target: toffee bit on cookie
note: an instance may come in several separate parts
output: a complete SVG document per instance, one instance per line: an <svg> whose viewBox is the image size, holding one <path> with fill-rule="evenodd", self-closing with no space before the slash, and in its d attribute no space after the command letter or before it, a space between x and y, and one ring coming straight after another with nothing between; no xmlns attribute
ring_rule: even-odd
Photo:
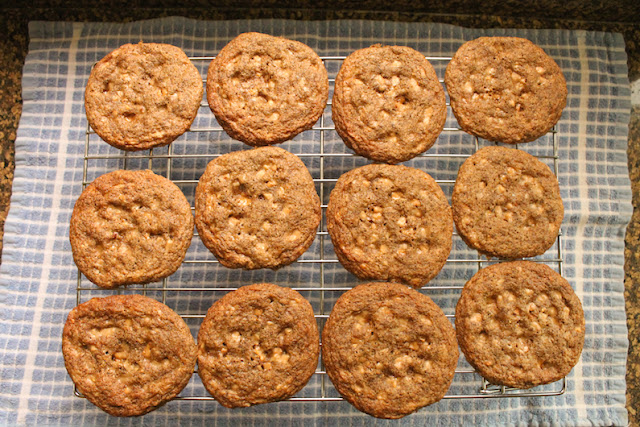
<svg viewBox="0 0 640 427"><path fill-rule="evenodd" d="M373 164L351 170L340 177L331 193L326 213L328 231L339 261L346 269L362 279L387 280L397 281L419 288L436 276L444 265L451 250L453 225L450 206L442 190L430 175L417 169L398 165Z"/></svg>
<svg viewBox="0 0 640 427"><path fill-rule="evenodd" d="M555 243L565 213L557 179L548 166L529 154L512 148L490 146L481 149L465 161L460 167L452 195L453 218L459 234L468 245L484 254L501 258L512 259L541 255Z"/></svg>
<svg viewBox="0 0 640 427"><path fill-rule="evenodd" d="M202 79L199 72L180 48L168 44L146 43L126 44L115 50L98 62L92 70L85 91L85 107L88 121L92 128L104 141L117 148L131 151L148 149L169 144L189 129L197 114L203 94Z"/></svg>
<svg viewBox="0 0 640 427"><path fill-rule="evenodd" d="M482 37L462 44L446 68L445 82L450 98L452 110L461 128L467 132L488 140L514 144L533 141L548 132L557 123L566 104L567 92L566 82L561 70L554 60L539 47L528 40L514 37Z"/></svg>
<svg viewBox="0 0 640 427"><path fill-rule="evenodd" d="M139 416L154 410L179 394L191 377L195 368L197 348L189 328L178 314L162 303L140 295L115 295L103 298L94 298L74 308L69 314L63 330L62 348L66 369L77 388L89 401L113 416Z"/></svg>
<svg viewBox="0 0 640 427"><path fill-rule="evenodd" d="M197 186L195 206L196 226L203 243L225 267L252 269L267 268L276 269L292 263L307 250L312 243L321 218L320 202L312 177L302 161L296 156L278 147L262 147L249 150L229 153L212 160L208 165Z"/></svg>
<svg viewBox="0 0 640 427"><path fill-rule="evenodd" d="M74 260L78 268L90 281L103 288L114 288L122 285L147 283L159 280L174 273L182 263L192 240L194 220L189 203L180 189L171 181L150 171L134 171L118 170L100 176L87 186L76 202L71 217L69 236Z"/></svg>
<svg viewBox="0 0 640 427"><path fill-rule="evenodd" d="M318 363L319 349L319 335L312 307L306 299L296 291L271 284L253 284L229 293L214 303L208 311L198 333L198 372L206 389L224 407L244 407L287 399L303 388L315 371Z"/></svg>
<svg viewBox="0 0 640 427"><path fill-rule="evenodd" d="M379 282L359 285L343 294L336 302L324 327L322 335L322 355L327 374L340 394L358 409L376 417L393 419L403 417L427 405L433 404L443 398L452 382L459 354L453 327L440 308L427 296L400 284Z"/></svg>
<svg viewBox="0 0 640 427"><path fill-rule="evenodd" d="M253 32L241 34L229 42L211 62L207 76L207 98L210 108L223 128L231 137L253 146L262 146L283 142L312 127L321 116L327 101L329 89L327 71L319 56L309 47L300 42L258 33Z"/></svg>
<svg viewBox="0 0 640 427"><path fill-rule="evenodd" d="M337 75L332 103L332 117L337 131L347 146L358 154L377 161L394 164L408 160L428 150L442 131L446 120L446 103L444 91L432 66L422 54L409 47L374 45L368 48L357 50L346 58Z"/></svg>
<svg viewBox="0 0 640 427"><path fill-rule="evenodd" d="M520 388L528 388L557 381L568 375L579 359L584 344L585 320L581 302L567 281L548 266L528 261L513 261L488 266L474 275L465 285L456 308L455 326L460 347L468 362L485 378L494 384Z"/></svg>

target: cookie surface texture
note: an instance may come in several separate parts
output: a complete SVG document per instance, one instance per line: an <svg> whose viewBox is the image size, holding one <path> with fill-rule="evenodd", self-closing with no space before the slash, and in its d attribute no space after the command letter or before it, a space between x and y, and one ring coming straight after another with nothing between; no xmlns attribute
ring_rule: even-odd
<svg viewBox="0 0 640 427"><path fill-rule="evenodd" d="M451 250L453 225L450 206L443 192L430 175L417 169L399 165L372 164L351 170L340 177L331 193L326 213L327 226L338 260L346 269L362 279L397 281L416 287L421 287L437 275L444 265Z"/></svg>
<svg viewBox="0 0 640 427"><path fill-rule="evenodd" d="M409 47L376 45L353 52L346 58L337 75L332 103L332 117L337 131L347 146L359 154L376 161L395 164L413 158L429 149L443 129L446 117L446 107L444 91L431 64L426 60L424 55Z"/></svg>
<svg viewBox="0 0 640 427"><path fill-rule="evenodd" d="M566 280L548 266L527 261L514 261L489 266L476 273L465 285L456 308L456 328L459 345L469 363L485 378L492 383L519 388L528 388L557 381L567 375L578 361L583 347L585 330L584 313L579 299Z"/></svg>
<svg viewBox="0 0 640 427"><path fill-rule="evenodd" d="M116 148L129 151L142 150L169 144L189 129L197 114L203 95L203 85L200 73L180 48L168 44L142 43L126 44L110 53L97 63L91 72L85 91L85 107L88 121L97 134L105 141Z"/></svg>
<svg viewBox="0 0 640 427"><path fill-rule="evenodd" d="M278 147L261 147L250 150L228 153L210 162L201 178L196 190L196 224L201 240L225 267L250 269L267 268L276 269L293 262L306 251L313 241L321 218L320 203L311 175L298 157Z"/></svg>
<svg viewBox="0 0 640 427"><path fill-rule="evenodd" d="M462 129L469 133L489 140L510 143L530 142L547 133L558 121L566 104L567 92L566 82L561 70L554 60L539 47L526 39L511 37L482 37L462 44L446 68L445 82L450 98L452 110Z"/></svg>
<svg viewBox="0 0 640 427"><path fill-rule="evenodd" d="M328 376L342 396L361 411L380 418L399 418L442 399L452 382L459 355L453 327L442 311L429 297L400 284L379 282L359 285L343 294L337 301L323 330L322 341L322 354Z"/></svg>
<svg viewBox="0 0 640 427"><path fill-rule="evenodd" d="M198 372L205 387L214 398L225 407L244 407L287 399L303 388L317 368L319 352L319 335L312 308L308 301L294 290L270 284L256 284L243 287L227 294L212 305L201 326L198 336Z"/></svg>
<svg viewBox="0 0 640 427"><path fill-rule="evenodd" d="M469 246L487 255L502 258L511 259L541 255L555 243L565 213L557 179L548 166L531 155L520 150L510 148L490 146L481 149L465 161L460 168L452 194L453 217L459 234Z"/></svg>
<svg viewBox="0 0 640 427"><path fill-rule="evenodd" d="M253 146L262 146L283 142L312 127L322 114L328 98L328 80L327 71L318 55L308 45L292 40L253 32L240 34L226 45L210 64L207 77L207 99L210 107L219 123L231 137Z"/></svg>
<svg viewBox="0 0 640 427"><path fill-rule="evenodd" d="M179 268L191 243L194 221L189 202L179 188L169 180L150 171L131 171L119 170L100 176L88 185L76 201L70 223L70 241L74 260L79 270L91 281L102 288L113 288L121 285L147 283L159 280L172 274Z"/></svg>
<svg viewBox="0 0 640 427"><path fill-rule="evenodd" d="M134 416L146 414L172 399L186 386L194 371L196 360L196 345L188 327L178 314L160 302L140 295L116 295L103 298L94 298L76 307L70 313L63 329L62 346L66 369L77 388L88 400L113 416Z"/></svg>

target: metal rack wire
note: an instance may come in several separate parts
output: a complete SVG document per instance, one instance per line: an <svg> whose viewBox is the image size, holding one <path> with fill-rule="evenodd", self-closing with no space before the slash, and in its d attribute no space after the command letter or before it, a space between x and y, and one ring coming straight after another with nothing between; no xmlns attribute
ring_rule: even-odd
<svg viewBox="0 0 640 427"><path fill-rule="evenodd" d="M85 142L82 185L83 189L89 184L90 160L119 160L127 170L131 161L148 161L148 168L153 169L153 160L166 160L166 176L171 177L172 159L211 159L222 154L174 154L173 144L169 145L165 152L159 153L153 149L134 153L121 151L117 154L91 154L90 144L106 144L97 138L87 122ZM524 390L490 384L470 367L461 365L455 370L455 376L472 376L477 384L475 393L456 394L449 391L443 399L502 398L556 396L564 394L567 388L566 378L550 385ZM344 292L352 288L325 286L325 265L339 263L336 257L327 257L325 251L328 235L325 225L325 214L326 204L322 203L323 216L317 235L320 259L298 259L294 265L316 264L320 272L320 286L292 288L302 292L320 292L320 311L315 316L321 327L329 316L324 304L325 292L331 291ZM325 159L333 157L356 157L350 153L331 153L325 151L326 134L336 130L325 122L325 113L311 130L320 133L318 153L297 154L300 158L310 157L319 160L319 177L313 179L319 186L320 200L324 200L337 179L325 178ZM126 286L112 292L119 293L125 290L146 295L148 291L160 292L162 302L166 303L167 293L204 292L214 292L219 293L233 291L236 287L194 287L170 286L166 277L159 287L155 284ZM328 390L331 386L321 361L314 375L320 379L319 395L310 397L294 397L287 400L300 402L319 401L329 402L344 400L335 393L330 397ZM548 251L544 258L535 260L555 265L557 271L563 275L562 235L561 231L553 248ZM558 176L558 138L555 126L550 132L552 154L536 156L553 164L553 171ZM78 271L76 291L76 303L80 304L86 294L98 289ZM501 262L478 255L474 257L459 259L449 258L446 263L460 263L473 265L479 270L489 263ZM420 290L426 294L443 290L457 292L462 290L464 283L453 285L443 285L431 282ZM420 157L439 159L465 159L472 154L446 153L427 153ZM174 400L207 401L215 400L207 393L187 396L184 391ZM221 127L194 127L187 132L193 133L224 133ZM218 264L216 259L187 260L183 264L194 264L205 269L208 264ZM345 56L323 56L322 60L326 66L330 63L339 66ZM192 63L201 65L211 61L214 56L190 57ZM206 313L183 313L177 312L185 319L203 319ZM446 64L452 57L425 57L434 64ZM197 180L171 180L178 185L197 184ZM464 132L458 127L444 127L443 132ZM441 185L452 185L456 180L435 179ZM476 136L474 152L480 148L480 141ZM332 88L335 80L329 77L329 83ZM200 381L198 376L194 374L192 381ZM83 397L75 388L74 395ZM455 315L446 315L452 322ZM200 107L209 107L204 101ZM330 99L326 108L330 109L331 103Z"/></svg>

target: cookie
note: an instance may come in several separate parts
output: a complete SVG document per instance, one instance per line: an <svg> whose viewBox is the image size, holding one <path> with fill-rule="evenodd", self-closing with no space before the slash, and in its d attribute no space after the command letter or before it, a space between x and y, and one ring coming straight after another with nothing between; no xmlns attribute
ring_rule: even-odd
<svg viewBox="0 0 640 427"><path fill-rule="evenodd" d="M336 254L341 264L349 271L362 279L397 281L416 287L421 287L437 275L444 265L451 250L453 225L450 207L443 192L430 175L417 169L399 165L372 164L351 170L340 177L331 193L326 213L327 227Z"/></svg>
<svg viewBox="0 0 640 427"><path fill-rule="evenodd" d="M97 63L91 72L85 91L85 108L88 121L92 128L104 141L117 148L130 151L142 150L169 144L189 129L195 118L203 96L203 83L199 72L180 48L167 44L141 43L135 44L126 44L110 53Z"/></svg>
<svg viewBox="0 0 640 427"><path fill-rule="evenodd" d="M553 245L557 238L564 214L564 210L557 179L548 167L533 156L520 150L502 147L490 146L481 149L465 161L459 170L452 196L453 217L459 234L467 245L489 256L510 259L536 256L542 254Z"/></svg>
<svg viewBox="0 0 640 427"><path fill-rule="evenodd" d="M157 281L174 273L181 264L192 239L194 221L189 202L179 188L169 180L150 171L134 171L118 170L101 176L88 185L75 203L71 219L69 235L74 260L78 268L90 281L103 288L113 288L121 285L140 284Z"/></svg>
<svg viewBox="0 0 640 427"><path fill-rule="evenodd" d="M194 371L196 360L196 345L188 327L178 314L162 303L141 295L115 295L102 298L94 298L74 308L69 314L63 330L62 349L66 368L78 391L99 408L114 416L136 416L145 414L157 408L173 398L186 386Z"/></svg>
<svg viewBox="0 0 640 427"><path fill-rule="evenodd" d="M319 335L312 307L307 300L294 290L270 284L256 284L240 288L225 295L211 306L200 328L198 336L198 372L206 389L222 405L229 408L242 407L282 400L291 397L305 386L317 367L319 352Z"/></svg>
<svg viewBox="0 0 640 427"><path fill-rule="evenodd" d="M322 337L322 355L327 374L340 394L359 410L380 418L400 418L442 399L452 382L459 355L453 327L442 311L429 297L400 284L379 282L359 285L343 294L336 302L324 327Z"/></svg>
<svg viewBox="0 0 640 427"><path fill-rule="evenodd" d="M250 269L267 268L276 269L291 263L306 251L313 241L321 218L320 202L310 173L298 157L278 147L261 147L250 150L234 152L220 156L209 163L197 186L195 203L196 227L203 242L225 267Z"/></svg>
<svg viewBox="0 0 640 427"><path fill-rule="evenodd" d="M233 138L254 146L262 146L283 142L312 127L322 114L328 98L328 80L327 71L318 55L309 47L299 42L265 34L252 32L241 34L228 43L211 62L207 76L207 99L211 109L222 128Z"/></svg>
<svg viewBox="0 0 640 427"><path fill-rule="evenodd" d="M565 79L559 66L539 47L528 40L514 37L482 37L462 44L446 68L445 82L450 98L452 110L460 126L464 131L488 140L514 144L533 141L545 134L557 123L566 104L567 88Z"/></svg>
<svg viewBox="0 0 640 427"><path fill-rule="evenodd" d="M519 388L528 388L557 381L566 376L578 361L584 344L585 323L582 305L568 282L548 266L527 261L515 261L491 265L479 271L464 286L457 306L455 323L459 345L467 360L490 383Z"/></svg>
<svg viewBox="0 0 640 427"><path fill-rule="evenodd" d="M408 160L428 150L442 131L446 120L446 103L443 89L432 66L422 54L409 47L374 45L368 48L357 50L346 58L337 75L332 103L332 117L336 130L348 147L353 149L356 153L376 161L394 164Z"/></svg>

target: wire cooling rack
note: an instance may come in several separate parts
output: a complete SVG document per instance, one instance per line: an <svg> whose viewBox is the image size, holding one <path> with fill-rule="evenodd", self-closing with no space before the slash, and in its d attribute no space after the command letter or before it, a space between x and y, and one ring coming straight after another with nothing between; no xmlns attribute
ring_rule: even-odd
<svg viewBox="0 0 640 427"><path fill-rule="evenodd" d="M320 332L329 314L327 293L340 294L356 286L329 286L325 282L327 268L339 264L331 245L325 225L326 200L337 179L324 176L327 159L359 157L347 150L343 152L326 151L326 140L335 138L336 133L330 119L331 99L336 74L345 56L323 56L322 60L329 72L330 94L329 101L322 116L312 129L303 133L319 133L313 144L319 144L315 153L295 153L304 161L315 161L317 166L315 181L320 198L323 215L314 245L319 245L319 257L307 259L304 254L290 268L306 268L310 264L319 270L319 286L291 287L304 294L310 292L319 294L319 303L314 309ZM92 170L92 163L98 160L114 166L112 170L145 168L155 170L158 161L163 162L162 174L179 186L196 186L197 179L172 179L173 162L203 160L207 162L223 154L179 153L174 149L175 142L161 150L153 149L134 153L115 150L105 152L91 149L97 144L106 145L87 124L84 155L82 185L83 189L96 177ZM566 378L551 384L525 390L490 384L478 374L466 361L462 353L453 379L465 383L466 387L451 387L443 399L502 398L556 396L564 394L567 387ZM166 304L169 295L190 293L196 295L201 292L215 293L217 297L238 287L192 287L170 284L171 278L165 278L159 283L125 286L116 290L102 290L89 281L78 271L76 293L76 303L80 304L100 291L119 294L126 293L152 294ZM289 401L309 402L318 401L339 401L343 400L333 387L320 360L319 366L311 380L315 385L304 389ZM468 135L459 128L452 116L447 98L448 118L443 133L458 133L471 139L472 150L465 152L433 152L434 148L418 157L440 161L456 161L460 164L481 147L490 143ZM531 153L549 166L558 176L558 138L555 126L547 135L526 147L534 147ZM562 236L561 231L554 245L544 255L531 259L549 265L562 275L563 271ZM190 381L200 383L198 387L188 387L174 400L207 401L214 400L203 387L198 376L194 375ZM456 300L466 281L462 279L454 284L440 283L437 278L419 290L428 295L444 291L456 293ZM465 264L473 267L475 272L487 265L501 260L492 260L473 252L474 256L449 257L446 264ZM206 259L185 259L183 265L190 265L198 269L223 268L212 255ZM201 312L175 310L189 323L193 330L205 316L207 307ZM195 125L187 133L227 136L220 126L201 127ZM189 57L203 75L213 56ZM426 57L441 74L451 57ZM450 190L456 179L434 178L450 198ZM199 114L211 114L207 102L203 100ZM75 388L73 393L80 398L84 396ZM454 314L445 314L450 320L454 320ZM200 238L194 233L194 242Z"/></svg>

